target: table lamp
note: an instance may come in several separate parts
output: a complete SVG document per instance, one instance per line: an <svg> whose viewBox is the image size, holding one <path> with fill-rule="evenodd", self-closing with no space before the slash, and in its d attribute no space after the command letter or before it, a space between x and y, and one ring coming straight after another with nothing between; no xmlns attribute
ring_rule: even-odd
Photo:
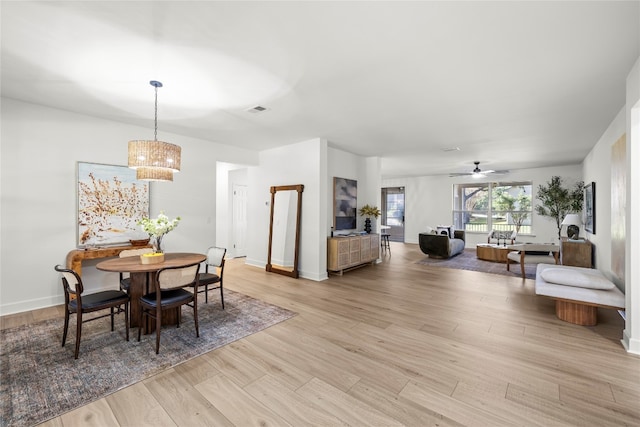
<svg viewBox="0 0 640 427"><path fill-rule="evenodd" d="M571 240L577 240L579 237L579 231L580 231L579 227L582 223L579 214L567 214L561 224L562 225L567 225L567 237Z"/></svg>

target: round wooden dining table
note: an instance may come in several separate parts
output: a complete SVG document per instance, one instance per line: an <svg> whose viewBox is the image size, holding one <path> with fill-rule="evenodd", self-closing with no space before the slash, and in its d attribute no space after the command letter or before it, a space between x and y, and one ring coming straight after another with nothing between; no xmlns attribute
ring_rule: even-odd
<svg viewBox="0 0 640 427"><path fill-rule="evenodd" d="M129 290L130 302L130 323L131 327L135 327L139 326L140 306L139 300L145 293L154 292L156 276L156 272L165 267L181 267L202 262L206 260L206 255L197 253L165 253L164 258L164 262L155 264L142 264L140 257L136 256L109 259L98 263L95 268L103 271L123 273L125 272L130 274L131 282ZM179 318L179 309L163 311L162 324L175 324ZM149 322L144 326L144 332L149 333L155 330L155 324L153 320L149 318Z"/></svg>

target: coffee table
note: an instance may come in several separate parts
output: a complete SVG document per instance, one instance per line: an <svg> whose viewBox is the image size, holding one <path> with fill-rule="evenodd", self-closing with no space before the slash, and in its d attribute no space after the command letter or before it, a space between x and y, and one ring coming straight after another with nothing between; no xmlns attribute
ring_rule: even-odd
<svg viewBox="0 0 640 427"><path fill-rule="evenodd" d="M476 251L477 249L477 258L483 260L494 262L507 263L507 254L513 250L510 246L505 246L493 244L477 244Z"/></svg>

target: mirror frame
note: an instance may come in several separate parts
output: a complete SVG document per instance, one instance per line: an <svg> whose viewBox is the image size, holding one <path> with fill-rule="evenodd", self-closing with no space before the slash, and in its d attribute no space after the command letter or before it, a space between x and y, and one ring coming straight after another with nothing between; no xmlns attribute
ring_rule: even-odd
<svg viewBox="0 0 640 427"><path fill-rule="evenodd" d="M284 275L295 278L299 278L298 265L300 230L302 198L302 193L305 185L299 184L297 185L275 186L270 187L271 196L270 217L269 233L268 250L268 254L266 267L266 271ZM271 265L272 245L273 232L274 210L275 196L277 191L291 191L293 190L297 191L297 206L295 232L294 259L293 270L291 271Z"/></svg>

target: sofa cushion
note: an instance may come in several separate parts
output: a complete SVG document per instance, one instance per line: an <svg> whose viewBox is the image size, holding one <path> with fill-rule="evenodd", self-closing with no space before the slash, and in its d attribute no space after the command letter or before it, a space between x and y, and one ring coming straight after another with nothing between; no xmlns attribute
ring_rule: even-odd
<svg viewBox="0 0 640 427"><path fill-rule="evenodd" d="M437 227L437 234L444 234L448 235L449 238L453 238L454 236L454 227L452 226L444 226L440 225L438 226Z"/></svg>
<svg viewBox="0 0 640 427"><path fill-rule="evenodd" d="M535 290L535 294L555 298L559 298L569 300L586 302L610 307L625 308L625 295L616 287L608 290L590 289L578 287L562 285L546 282L542 277L542 272L548 269L555 269L559 268L577 271L583 271L588 270L590 274L603 274L597 270L580 267L539 264L537 268Z"/></svg>
<svg viewBox="0 0 640 427"><path fill-rule="evenodd" d="M600 274L594 274L588 271L576 271L559 268L549 268L540 272L541 278L547 282L561 285L592 289L610 290L614 288L615 284Z"/></svg>

